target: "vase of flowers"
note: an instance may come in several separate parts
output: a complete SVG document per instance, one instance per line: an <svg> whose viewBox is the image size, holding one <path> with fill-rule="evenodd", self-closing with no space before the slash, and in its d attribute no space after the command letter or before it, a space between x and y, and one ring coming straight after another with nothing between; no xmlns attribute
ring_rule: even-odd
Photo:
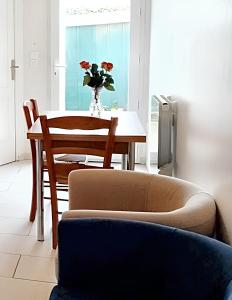
<svg viewBox="0 0 232 300"><path fill-rule="evenodd" d="M113 64L109 62L102 62L100 67L100 71L98 65L94 63L92 65L88 62L83 60L80 64L80 65L82 69L85 69L85 73L83 81L83 86L87 85L92 88L92 100L90 104L90 110L91 116L96 116L100 117L101 111L102 110L100 98L100 94L103 88L104 88L110 91L114 91L115 90L113 85L114 81L112 77L113 76L109 74L113 68Z"/></svg>
<svg viewBox="0 0 232 300"><path fill-rule="evenodd" d="M100 94L102 90L102 87L93 87L92 90L92 100L91 100L89 108L91 116L96 116L100 117L101 111L102 111L102 107L101 103Z"/></svg>

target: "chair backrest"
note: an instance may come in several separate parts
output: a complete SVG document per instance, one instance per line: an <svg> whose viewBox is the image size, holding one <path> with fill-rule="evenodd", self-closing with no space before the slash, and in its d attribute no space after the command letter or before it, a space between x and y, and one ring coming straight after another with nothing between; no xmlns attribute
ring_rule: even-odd
<svg viewBox="0 0 232 300"><path fill-rule="evenodd" d="M47 162L48 166L55 171L54 166L53 154L82 154L100 156L104 158L103 164L103 168L110 168L111 163L111 159L114 146L115 133L118 121L118 118L111 118L111 120L102 119L93 117L81 116L70 116L53 118L49 119L45 116L40 116L41 125L43 134L44 148L46 152ZM91 131L104 129L108 129L108 133L104 142L88 141L74 141L72 142L63 140L61 141L57 136L60 134L51 133L50 130L51 128L61 129L69 131L72 130Z"/></svg>
<svg viewBox="0 0 232 300"><path fill-rule="evenodd" d="M25 101L23 105L23 109L27 126L27 127L29 130L37 119L38 119L39 115L37 103L38 102L34 99L30 99L29 101ZM31 150L32 155L32 159L35 163L36 157L36 147L35 142L34 140L30 140Z"/></svg>
<svg viewBox="0 0 232 300"><path fill-rule="evenodd" d="M31 127L38 118L39 116L38 108L37 103L38 102L34 99L30 99L29 101L25 101L23 105L23 108L26 121L28 129L32 128Z"/></svg>

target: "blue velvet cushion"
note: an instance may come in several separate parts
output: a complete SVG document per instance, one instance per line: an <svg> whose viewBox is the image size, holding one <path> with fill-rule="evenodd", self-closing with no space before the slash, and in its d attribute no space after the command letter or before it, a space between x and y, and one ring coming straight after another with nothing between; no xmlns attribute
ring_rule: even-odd
<svg viewBox="0 0 232 300"><path fill-rule="evenodd" d="M62 220L59 225L59 275L58 286L53 290L50 300L57 300L63 299L72 300L99 300L133 300L153 299L160 300L230 300L231 290L229 284L232 278L232 248L217 241L200 235L164 226L141 222L116 220L85 219L75 220Z"/></svg>

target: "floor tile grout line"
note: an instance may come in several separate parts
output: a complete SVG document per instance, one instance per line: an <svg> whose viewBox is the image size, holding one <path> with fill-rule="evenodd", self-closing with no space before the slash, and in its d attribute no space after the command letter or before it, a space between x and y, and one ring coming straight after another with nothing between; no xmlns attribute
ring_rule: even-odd
<svg viewBox="0 0 232 300"><path fill-rule="evenodd" d="M28 237L33 236L33 237L37 235L29 235L21 234L7 233L0 233L0 237L6 235L16 237L14 236L19 237L27 237L30 236Z"/></svg>
<svg viewBox="0 0 232 300"><path fill-rule="evenodd" d="M21 254L20 253L18 261L15 268L12 278L14 278L14 277L16 273L17 268L19 264L21 258Z"/></svg>
<svg viewBox="0 0 232 300"><path fill-rule="evenodd" d="M19 256L22 254L20 253L13 253L5 251L0 251L0 254L12 255L13 257L13 255L15 256Z"/></svg>
<svg viewBox="0 0 232 300"><path fill-rule="evenodd" d="M56 255L52 256L47 257L49 256L44 257L46 256L38 256L26 254L18 254L22 257L20 258L25 257L29 257L38 258L47 259L51 259L55 261L56 261Z"/></svg>
<svg viewBox="0 0 232 300"><path fill-rule="evenodd" d="M10 278L14 279L18 279L30 281L39 282L49 283L56 284L56 283L55 281L51 281L37 280L33 279L35 280L31 279L33 280L27 278L15 277L16 272L20 261L22 257L23 256L25 255L20 255L20 256L19 258L16 266L12 277Z"/></svg>
<svg viewBox="0 0 232 300"><path fill-rule="evenodd" d="M51 281L47 281L39 280L31 279L16 277L10 279L19 280L34 282L45 283L54 284L54 285L58 283L54 281L55 282Z"/></svg>
<svg viewBox="0 0 232 300"><path fill-rule="evenodd" d="M27 223L29 223L33 224L33 222L28 221L28 218L23 218L15 217L1 216L0 214L0 218L5 219L13 219L17 220L26 221L27 220L26 224Z"/></svg>
<svg viewBox="0 0 232 300"><path fill-rule="evenodd" d="M7 236L11 236L9 237L13 236L14 238L14 236L19 237L27 237L29 236L28 235L16 234L12 233L0 233L0 237L6 235ZM30 236L34 236L33 235L29 235Z"/></svg>
<svg viewBox="0 0 232 300"><path fill-rule="evenodd" d="M36 283L47 284L51 285L55 285L58 283L56 282L51 282L43 281L35 280L31 280L27 279L19 278L5 277L0 275L0 279L5 279L9 280L22 281L23 281L31 283L30 282Z"/></svg>
<svg viewBox="0 0 232 300"><path fill-rule="evenodd" d="M56 258L56 254L54 253L55 254L46 255L48 256L43 255L45 256L39 255L33 255L25 253L16 253L4 251L0 251L0 254L4 254L8 255L17 256L29 257L40 258L51 259L51 258L55 259Z"/></svg>

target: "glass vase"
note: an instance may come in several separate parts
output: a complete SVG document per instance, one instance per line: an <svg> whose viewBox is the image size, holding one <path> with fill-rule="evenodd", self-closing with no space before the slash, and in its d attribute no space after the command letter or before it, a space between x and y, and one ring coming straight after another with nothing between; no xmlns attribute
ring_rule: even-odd
<svg viewBox="0 0 232 300"><path fill-rule="evenodd" d="M100 95L102 88L103 87L96 87L92 88L92 99L90 104L89 109L91 116L98 117L102 116L101 115L102 108L101 104Z"/></svg>

